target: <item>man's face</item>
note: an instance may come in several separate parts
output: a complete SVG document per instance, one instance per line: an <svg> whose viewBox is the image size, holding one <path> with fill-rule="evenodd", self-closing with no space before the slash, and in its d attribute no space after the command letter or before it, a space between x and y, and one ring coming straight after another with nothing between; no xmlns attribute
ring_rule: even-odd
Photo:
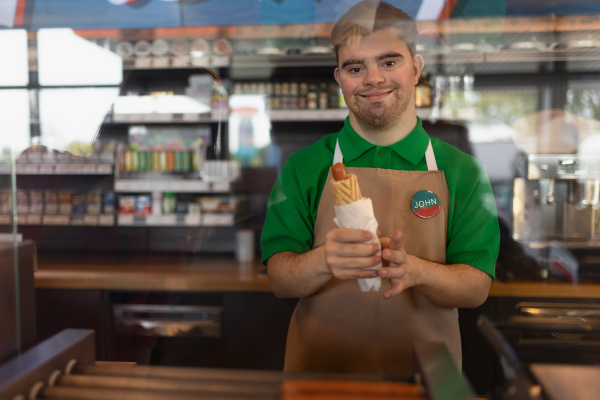
<svg viewBox="0 0 600 400"><path fill-rule="evenodd" d="M414 115L414 88L417 82L423 66L423 59L418 55L412 57L407 46L392 29L383 29L362 37L356 46L342 45L338 51L338 67L333 74L340 85L346 102L350 111L350 122L357 122L365 127L378 128L385 128L390 127L399 122L409 109Z"/></svg>

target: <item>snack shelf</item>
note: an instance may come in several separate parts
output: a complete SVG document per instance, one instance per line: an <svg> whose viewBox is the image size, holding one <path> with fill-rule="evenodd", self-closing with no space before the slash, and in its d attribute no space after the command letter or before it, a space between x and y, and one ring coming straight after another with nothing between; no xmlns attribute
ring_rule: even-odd
<svg viewBox="0 0 600 400"><path fill-rule="evenodd" d="M116 179L114 185L115 192L129 193L146 192L165 192L188 193L225 193L231 191L231 181L186 180L179 179L165 180L118 179Z"/></svg>
<svg viewBox="0 0 600 400"><path fill-rule="evenodd" d="M115 218L113 214L19 214L17 217L17 225L36 225L59 226L115 226ZM0 225L8 225L12 223L12 215L8 214L0 214Z"/></svg>
<svg viewBox="0 0 600 400"><path fill-rule="evenodd" d="M193 58L181 56L183 57L135 57L125 58L123 61L123 70L165 69L173 68L186 69L219 68L230 66L232 62L230 55L214 55L202 57Z"/></svg>
<svg viewBox="0 0 600 400"><path fill-rule="evenodd" d="M144 114L138 113L129 113L131 114L117 113L113 114L106 120L115 123L206 123L219 122L219 118L218 111L214 113L148 113ZM224 112L221 116L221 121L226 120L228 114Z"/></svg>
<svg viewBox="0 0 600 400"><path fill-rule="evenodd" d="M22 164L18 163L16 166L16 174L43 175L113 175L114 165L109 163L82 163L60 164L38 164L32 163ZM7 174L11 173L11 167L8 165L0 165L0 174Z"/></svg>
<svg viewBox="0 0 600 400"><path fill-rule="evenodd" d="M119 214L117 217L117 225L122 226L169 226L174 227L197 226L234 226L234 213L204 213L202 214L176 214L154 215L141 215Z"/></svg>
<svg viewBox="0 0 600 400"><path fill-rule="evenodd" d="M203 114L113 114L112 119L113 123L203 123L219 122L218 118L214 115L210 116ZM347 108L341 108L335 109L320 109L316 110L298 109L280 109L268 111L268 115L271 121L322 121L326 120L333 121L342 121L347 117L349 112ZM418 116L428 116L428 110L426 109L417 109ZM221 121L226 121L230 114L226 114L222 116Z"/></svg>

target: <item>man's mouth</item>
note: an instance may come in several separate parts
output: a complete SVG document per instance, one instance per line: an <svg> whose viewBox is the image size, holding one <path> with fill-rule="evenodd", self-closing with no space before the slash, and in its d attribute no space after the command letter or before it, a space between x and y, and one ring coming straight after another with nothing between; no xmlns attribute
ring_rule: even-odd
<svg viewBox="0 0 600 400"><path fill-rule="evenodd" d="M387 89L385 90L380 90L365 92L363 93L359 93L359 96L366 99L367 100L375 101L380 100L384 98L392 92L392 89Z"/></svg>

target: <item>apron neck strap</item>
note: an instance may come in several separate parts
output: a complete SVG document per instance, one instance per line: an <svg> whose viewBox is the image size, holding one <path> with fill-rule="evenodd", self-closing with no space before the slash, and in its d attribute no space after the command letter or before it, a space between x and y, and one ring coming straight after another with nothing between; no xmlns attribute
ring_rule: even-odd
<svg viewBox="0 0 600 400"><path fill-rule="evenodd" d="M438 171L437 165L432 147L431 141L429 138L429 143L425 155L427 166L429 171ZM340 139L336 140L336 145L334 154L333 163L334 164L343 162L343 155L340 148L339 144L339 140Z"/></svg>

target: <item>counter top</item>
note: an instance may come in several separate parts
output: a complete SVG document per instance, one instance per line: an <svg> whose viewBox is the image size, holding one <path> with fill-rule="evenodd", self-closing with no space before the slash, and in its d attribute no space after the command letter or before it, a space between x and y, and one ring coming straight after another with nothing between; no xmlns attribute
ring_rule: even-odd
<svg viewBox="0 0 600 400"><path fill-rule="evenodd" d="M262 272L263 268L258 260L251 263L240 263L232 257L220 256L203 256L153 255L126 256L112 255L96 255L92 257L40 256L38 262L38 269L35 273L35 288L129 290L170 291L266 292L270 291L268 279Z"/></svg>
<svg viewBox="0 0 600 400"><path fill-rule="evenodd" d="M71 256L62 255L39 255L38 268L35 274L35 284L37 288L122 290L192 291L245 292L271 292L267 277L262 273L264 269L258 260L251 263L240 263L230 256L196 255L158 255L154 254L132 255L101 255ZM490 297L587 298L600 298L600 284L576 284L557 282L503 282L496 280L492 285L489 293Z"/></svg>

